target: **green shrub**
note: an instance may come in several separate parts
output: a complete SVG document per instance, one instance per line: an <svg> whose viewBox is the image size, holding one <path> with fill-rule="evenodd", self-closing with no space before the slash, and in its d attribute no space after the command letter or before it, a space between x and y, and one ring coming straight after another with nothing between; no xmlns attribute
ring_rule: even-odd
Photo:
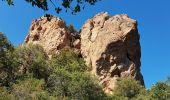
<svg viewBox="0 0 170 100"><path fill-rule="evenodd" d="M14 69L12 65L13 61L12 53L14 49L14 48L10 42L8 40L4 34L0 32L0 86L5 86L3 85L8 86L9 86L9 84L12 80L13 82L14 77L12 76L14 76L13 69Z"/></svg>
<svg viewBox="0 0 170 100"><path fill-rule="evenodd" d="M101 86L97 83L96 79L90 75L86 73L85 73L76 72L72 74L71 77L72 78L68 86L69 94L70 98L74 100L76 99L77 100L102 100L106 99L106 96L103 91Z"/></svg>
<svg viewBox="0 0 170 100"><path fill-rule="evenodd" d="M68 92L68 85L71 79L70 74L70 73L62 69L55 71L55 73L54 73L51 75L50 75L46 84L47 84L47 90L55 96L59 96L63 97L67 96Z"/></svg>
<svg viewBox="0 0 170 100"><path fill-rule="evenodd" d="M54 95L55 96L62 98L67 97L74 100L89 100L97 99L99 100L106 97L101 87L94 81L96 80L92 78L86 73L79 72L69 73L68 71L60 69L55 73L51 75L50 76L47 82L47 87L48 91Z"/></svg>
<svg viewBox="0 0 170 100"><path fill-rule="evenodd" d="M138 95L134 98L131 100L153 100L155 99L151 98L152 97L148 94L140 94Z"/></svg>
<svg viewBox="0 0 170 100"><path fill-rule="evenodd" d="M11 100L13 97L14 96L10 94L9 91L10 90L8 90L4 87L0 87L0 100Z"/></svg>
<svg viewBox="0 0 170 100"><path fill-rule="evenodd" d="M169 100L170 98L170 85L165 82L159 82L157 83L151 87L150 94L151 97L155 100Z"/></svg>
<svg viewBox="0 0 170 100"><path fill-rule="evenodd" d="M52 57L50 65L53 69L53 74L50 75L47 82L47 90L52 94L60 99L82 100L96 100L94 99L102 100L106 97L102 89L97 83L94 78L90 77L91 76L87 74L87 68L85 65L84 61L78 57L78 55L72 50L63 50L59 52L61 53L60 54Z"/></svg>
<svg viewBox="0 0 170 100"><path fill-rule="evenodd" d="M12 94L15 98L15 100L31 100L35 99L33 100L38 100L37 94L38 96L40 92L41 93L44 92L44 84L45 84L43 80L41 80L33 78L29 77L31 78L27 78L23 80L19 80L14 84L12 86L12 91L11 89L12 93L11 91Z"/></svg>
<svg viewBox="0 0 170 100"><path fill-rule="evenodd" d="M55 70L62 69L64 69L69 72L73 72L77 71L79 72L83 72L87 70L87 67L84 62L83 59L82 59L77 56L79 55L75 53L73 49L69 50L61 50L59 53L59 55L53 55L53 56L50 62L50 66Z"/></svg>
<svg viewBox="0 0 170 100"><path fill-rule="evenodd" d="M120 78L117 83L116 89L113 90L115 90L114 93L116 96L121 96L126 97L130 99L135 97L141 93L143 93L145 90L143 86L141 86L139 82L135 80L131 77L126 77L128 78Z"/></svg>
<svg viewBox="0 0 170 100"><path fill-rule="evenodd" d="M50 70L48 66L48 57L42 47L38 45L28 44L30 45L24 45L20 46L17 48L15 50L13 55L14 55L15 66L16 66L19 68L16 70L20 71L18 73L22 75L24 74L33 73L34 77L39 78L43 78L47 79L47 78L49 74Z"/></svg>

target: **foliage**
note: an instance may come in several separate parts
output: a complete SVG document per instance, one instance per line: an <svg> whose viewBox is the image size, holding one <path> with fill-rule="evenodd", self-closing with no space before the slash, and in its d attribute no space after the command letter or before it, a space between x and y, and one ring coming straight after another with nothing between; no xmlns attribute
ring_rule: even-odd
<svg viewBox="0 0 170 100"><path fill-rule="evenodd" d="M78 55L72 50L62 50L59 55L55 56L52 57L51 62L51 66L53 69L53 74L50 75L47 82L47 87L48 91L59 98L59 99L68 98L75 100L93 99L99 99L103 97L103 98L105 97L101 87L94 81L96 79L91 78L86 72L87 68L85 65L83 60L78 58Z"/></svg>
<svg viewBox="0 0 170 100"><path fill-rule="evenodd" d="M13 80L13 68L12 64L13 60L12 59L12 55L11 53L13 52L14 48L11 43L10 43L6 37L3 33L0 33L0 85L9 85L8 83Z"/></svg>
<svg viewBox="0 0 170 100"><path fill-rule="evenodd" d="M139 82L135 80L131 77L123 78L119 78L116 86L113 92L114 94L107 95L103 92L102 88L98 83L95 77L88 73L88 68L83 61L73 49L60 50L58 54L53 54L51 59L49 59L42 47L38 45L28 44L22 45L16 48L15 49L12 45L4 35L4 34L0 33L0 100L59 100L101 100L170 100L170 77L165 81L156 83L148 90L141 86Z"/></svg>
<svg viewBox="0 0 170 100"><path fill-rule="evenodd" d="M47 90L55 96L58 96L63 97L67 96L68 90L67 88L69 83L71 79L70 74L66 71L61 69L61 70L56 71L56 72L49 76L47 83Z"/></svg>
<svg viewBox="0 0 170 100"><path fill-rule="evenodd" d="M134 98L131 100L153 100L155 99L151 98L151 96L147 94L143 95L145 94L140 94L138 95Z"/></svg>
<svg viewBox="0 0 170 100"><path fill-rule="evenodd" d="M71 10L71 13L74 14L79 12L83 9L85 8L86 4L88 4L93 5L97 2L101 0L62 0L58 1L48 0L50 1L46 0L24 0L29 3L33 6L35 6L42 9L46 11L47 9L48 11L50 3L52 6L53 4L54 10L55 8L56 13L59 13L63 10L61 9L65 9L65 12L68 12L66 11ZM6 1L9 5L13 5L14 4L13 1L15 0L3 0L1 1Z"/></svg>
<svg viewBox="0 0 170 100"><path fill-rule="evenodd" d="M14 54L13 53L14 57L15 64L14 65L18 67L18 71L19 69L20 71L21 76L22 74L33 73L34 76L38 78L44 78L46 79L49 74L50 70L48 66L48 57L42 47L38 45L28 44L30 45L22 45L15 49Z"/></svg>
<svg viewBox="0 0 170 100"><path fill-rule="evenodd" d="M11 100L12 97L13 99L13 95L10 94L8 90L4 87L0 87L0 100Z"/></svg>
<svg viewBox="0 0 170 100"><path fill-rule="evenodd" d="M16 100L34 100L32 99L36 100L39 100L39 98L48 98L48 94L43 90L44 88L44 84L46 83L42 80L37 79L30 77L28 78L27 78L23 80L18 80L14 85L13 83L12 88L11 92L12 90L12 95L14 96Z"/></svg>
<svg viewBox="0 0 170 100"><path fill-rule="evenodd" d="M7 5L13 5L13 0L3 0L1 1L5 1L9 4Z"/></svg>
<svg viewBox="0 0 170 100"><path fill-rule="evenodd" d="M159 82L157 83L151 87L150 93L151 97L155 100L166 100L170 99L170 84L168 84L165 82Z"/></svg>
<svg viewBox="0 0 170 100"><path fill-rule="evenodd" d="M50 62L50 66L54 69L56 70L61 69L63 69L67 71L72 72L78 71L79 72L83 72L87 70L87 68L83 60L84 59L82 59L77 56L79 55L75 53L74 50L75 49L70 49L68 50L61 50L59 53L59 55L53 55L53 56Z"/></svg>
<svg viewBox="0 0 170 100"><path fill-rule="evenodd" d="M72 80L70 82L68 86L69 94L71 99L86 100L103 100L107 97L106 96L103 91L101 86L99 86L95 80L96 80L96 79L85 73L82 73L76 72L71 75Z"/></svg>
<svg viewBox="0 0 170 100"><path fill-rule="evenodd" d="M71 23L68 27L69 32L71 33L75 33L76 31L74 28L74 27Z"/></svg>
<svg viewBox="0 0 170 100"><path fill-rule="evenodd" d="M8 50L13 50L14 49L12 44L8 41L7 37L2 33L0 31L0 52L4 52Z"/></svg>
<svg viewBox="0 0 170 100"><path fill-rule="evenodd" d="M114 92L115 95L120 96L126 97L130 99L135 97L139 94L145 92L145 91L144 87L141 86L139 82L135 80L131 77L126 77L128 78L121 78L118 80L116 88Z"/></svg>
<svg viewBox="0 0 170 100"><path fill-rule="evenodd" d="M61 70L56 73L50 76L48 81L47 84L48 91L54 95L55 96L62 98L62 99L66 97L75 100L73 99L79 100L100 99L105 97L105 96L103 92L101 87L96 83L95 82L90 76L85 74L86 73L82 73L76 72L72 73L72 74L64 70Z"/></svg>
<svg viewBox="0 0 170 100"><path fill-rule="evenodd" d="M76 39L80 39L80 34L79 33L81 32L77 32L73 25L71 24L67 27L69 31L70 34L71 32L70 43L71 47L74 47L74 45L73 45Z"/></svg>
<svg viewBox="0 0 170 100"><path fill-rule="evenodd" d="M120 96L122 95L116 96L118 95L111 95L113 96L109 96L107 100L129 100L128 97Z"/></svg>

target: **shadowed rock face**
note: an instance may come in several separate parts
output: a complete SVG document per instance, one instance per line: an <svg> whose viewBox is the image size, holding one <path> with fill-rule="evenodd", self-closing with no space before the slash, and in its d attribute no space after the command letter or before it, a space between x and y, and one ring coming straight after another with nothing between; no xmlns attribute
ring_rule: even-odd
<svg viewBox="0 0 170 100"><path fill-rule="evenodd" d="M110 16L106 13L99 13L91 19L88 20L84 25L81 31L81 51L82 55L85 60L87 65L92 67L92 73L98 76L101 84L103 84L105 88L104 87L105 92L111 93L114 88L117 77L122 77L133 76L134 78L138 80L144 85L143 78L140 72L140 65L141 65L140 61L141 53L140 49L139 36L137 28L137 23L135 20L128 18L128 16L124 14L120 15L112 16Z"/></svg>
<svg viewBox="0 0 170 100"><path fill-rule="evenodd" d="M38 44L42 46L49 56L50 55L53 53L55 53L59 50L63 48L70 47L70 34L66 26L65 22L61 19L60 18L49 15L45 15L45 16L38 18L40 19L33 20L31 25L30 28L29 33L25 40L25 43L29 43Z"/></svg>

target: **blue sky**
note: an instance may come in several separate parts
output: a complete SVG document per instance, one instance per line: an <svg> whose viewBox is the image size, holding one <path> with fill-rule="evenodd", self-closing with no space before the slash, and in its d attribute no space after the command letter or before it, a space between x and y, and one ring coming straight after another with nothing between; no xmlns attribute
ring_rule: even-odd
<svg viewBox="0 0 170 100"><path fill-rule="evenodd" d="M140 41L142 50L142 56L141 60L142 64L141 68L143 76L144 76L145 84L148 88L153 84L159 81L165 80L170 73L170 18L170 0L103 0L99 2L94 6L88 6L82 11L76 15L72 15L69 13L62 12L59 15L55 13L53 9L47 12L44 12L43 10L33 7L32 7L23 0L14 0L15 6L8 6L0 0L0 31L5 33L8 38L14 45L18 45L22 43L24 39L27 34L32 20L37 18L47 13L49 13L60 17L68 23L66 24L74 24L76 29L80 29L87 19L91 17L100 12L105 11L111 15L120 14L124 13L129 15L132 18L138 20L138 27L141 37Z"/></svg>

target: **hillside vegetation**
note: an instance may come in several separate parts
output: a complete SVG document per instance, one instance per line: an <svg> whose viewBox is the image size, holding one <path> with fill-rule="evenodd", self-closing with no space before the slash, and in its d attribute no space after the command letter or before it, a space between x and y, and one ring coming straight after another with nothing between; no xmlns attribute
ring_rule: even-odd
<svg viewBox="0 0 170 100"><path fill-rule="evenodd" d="M114 94L105 94L102 89L102 86L99 85L97 80L95 76L92 76L88 71L90 67L86 66L82 58L80 58L74 49L59 50L59 54L53 54L51 58L49 58L41 46L32 44L15 47L10 43L4 34L0 33L0 100L170 100L170 78L163 82L159 82L155 84L149 89L147 89L140 85L140 83L131 77L123 78L119 78L117 82L117 86L115 90L114 89Z"/></svg>

